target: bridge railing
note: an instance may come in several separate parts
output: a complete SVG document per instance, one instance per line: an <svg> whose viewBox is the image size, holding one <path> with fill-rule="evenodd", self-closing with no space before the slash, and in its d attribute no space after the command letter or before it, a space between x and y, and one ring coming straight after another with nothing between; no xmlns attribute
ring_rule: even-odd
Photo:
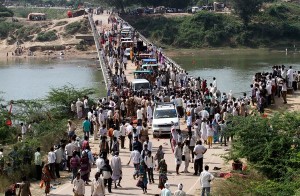
<svg viewBox="0 0 300 196"><path fill-rule="evenodd" d="M92 31L94 37L95 45L97 50L98 56L99 61L103 76L103 77L105 84L106 90L110 90L111 84L111 79L109 75L108 68L107 69L108 65L107 60L105 60L105 57L101 54L105 54L100 51L102 50L103 52L103 48L102 44L99 43L99 33L95 25L94 20L92 16L92 14L88 14L88 17Z"/></svg>
<svg viewBox="0 0 300 196"><path fill-rule="evenodd" d="M173 65L176 69L180 71L184 70L180 65L175 62L175 61L163 54L165 61L165 63L169 65ZM152 46L156 46L155 45L142 35L140 32L136 31L135 32L139 35L139 39L141 40L148 45L151 44ZM136 29L129 24L129 23L119 16L118 17L119 19L125 23L126 22L130 28L131 27L132 29Z"/></svg>

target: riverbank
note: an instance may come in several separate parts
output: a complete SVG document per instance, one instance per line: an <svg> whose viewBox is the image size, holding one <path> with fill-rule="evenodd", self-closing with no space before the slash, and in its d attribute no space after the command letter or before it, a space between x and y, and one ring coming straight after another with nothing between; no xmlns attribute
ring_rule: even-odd
<svg viewBox="0 0 300 196"><path fill-rule="evenodd" d="M12 59L20 59L24 58L33 59L47 59L52 58L50 59L60 58L64 58L65 60L74 59L74 58L79 59L97 59L97 52L95 46L91 46L85 51L81 51L76 49L75 46L68 46L65 50L55 51L51 50L43 51L35 51L32 56L27 55L29 50L25 47L23 55L12 55L14 47L0 47L1 52L0 53L0 58L4 61ZM60 53L62 52L63 54Z"/></svg>

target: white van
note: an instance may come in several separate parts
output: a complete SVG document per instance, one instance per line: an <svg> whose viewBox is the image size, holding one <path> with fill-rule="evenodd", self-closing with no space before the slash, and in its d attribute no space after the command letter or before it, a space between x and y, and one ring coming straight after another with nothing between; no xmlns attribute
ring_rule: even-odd
<svg viewBox="0 0 300 196"><path fill-rule="evenodd" d="M141 90L146 94L148 94L151 89L150 88L150 84L148 80L144 79L134 79L131 83L132 88L134 92L136 92L140 90Z"/></svg>
<svg viewBox="0 0 300 196"><path fill-rule="evenodd" d="M170 135L171 133L171 128L174 123L175 129L180 129L180 119L179 119L177 110L174 104L173 103L169 103L165 102L163 103L156 103L153 114L152 129L153 133L153 137L155 137L163 135Z"/></svg>

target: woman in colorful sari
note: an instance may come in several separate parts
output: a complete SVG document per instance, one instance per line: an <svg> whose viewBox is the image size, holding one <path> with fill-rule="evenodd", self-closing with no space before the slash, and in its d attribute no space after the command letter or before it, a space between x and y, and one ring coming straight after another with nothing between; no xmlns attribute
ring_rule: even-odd
<svg viewBox="0 0 300 196"><path fill-rule="evenodd" d="M42 174L42 179L44 183L45 187L45 194L48 195L50 191L50 190L51 174L49 168L49 164L47 164L43 167Z"/></svg>
<svg viewBox="0 0 300 196"><path fill-rule="evenodd" d="M87 153L84 152L82 155L82 157L80 161L81 165L80 170L81 175L81 179L87 184L88 184L90 169L90 165L89 160Z"/></svg>
<svg viewBox="0 0 300 196"><path fill-rule="evenodd" d="M162 160L160 161L157 169L159 172L159 179L158 188L163 189L164 187L164 185L167 181L168 180L167 175L167 165L164 159L160 159Z"/></svg>

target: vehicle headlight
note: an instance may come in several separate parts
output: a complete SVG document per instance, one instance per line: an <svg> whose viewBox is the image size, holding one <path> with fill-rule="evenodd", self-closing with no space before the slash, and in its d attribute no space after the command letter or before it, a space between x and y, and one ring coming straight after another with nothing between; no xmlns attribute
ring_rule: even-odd
<svg viewBox="0 0 300 196"><path fill-rule="evenodd" d="M180 124L177 122L175 122L174 125L177 126Z"/></svg>

